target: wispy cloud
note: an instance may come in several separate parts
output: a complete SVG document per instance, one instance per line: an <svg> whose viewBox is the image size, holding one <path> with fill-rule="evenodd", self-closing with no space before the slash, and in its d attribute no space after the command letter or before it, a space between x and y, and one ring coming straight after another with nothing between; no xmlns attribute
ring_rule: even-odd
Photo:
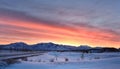
<svg viewBox="0 0 120 69"><path fill-rule="evenodd" d="M110 0L102 1L104 0L91 0L93 1L85 0L38 0L25 0L27 1L21 0L1 0L0 3L0 39L1 43L7 43L19 41L24 41L30 43L41 42L48 41L52 41L58 43L69 44L73 45L75 44L77 45L82 44L86 44L95 46L96 45L111 46L115 46L119 47L120 41L120 22L119 24L120 20L119 21L120 16L119 11L120 13L119 6L119 0L114 1L114 2Z"/></svg>

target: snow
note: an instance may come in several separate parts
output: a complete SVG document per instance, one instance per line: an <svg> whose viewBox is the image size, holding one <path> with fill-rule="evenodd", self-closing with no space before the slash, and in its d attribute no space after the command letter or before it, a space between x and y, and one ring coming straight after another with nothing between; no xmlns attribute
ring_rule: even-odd
<svg viewBox="0 0 120 69"><path fill-rule="evenodd" d="M51 58L52 60L53 58L54 62L65 62L65 59L68 59L68 62L79 62L84 61L99 60L108 59L109 58L120 57L120 53L86 53L72 52L49 52L47 53L43 54L45 55L41 55L33 57L29 57L28 60L28 61L37 62L47 62L45 63L50 62Z"/></svg>
<svg viewBox="0 0 120 69"><path fill-rule="evenodd" d="M77 52L50 52L46 53L42 55L30 57L28 57L28 61L21 61L21 63L11 65L5 68L8 69L25 69L23 68L30 69L119 69L120 67L120 53L92 53L86 54L85 52L85 54ZM65 61L65 60L67 57L68 61ZM51 60L54 60L52 63ZM57 56L57 61L56 59Z"/></svg>

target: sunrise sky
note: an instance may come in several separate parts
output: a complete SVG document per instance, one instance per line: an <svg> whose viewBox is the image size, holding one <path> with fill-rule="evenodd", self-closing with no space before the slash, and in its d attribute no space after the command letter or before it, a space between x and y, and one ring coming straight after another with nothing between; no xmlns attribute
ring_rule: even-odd
<svg viewBox="0 0 120 69"><path fill-rule="evenodd" d="M120 0L0 0L0 44L6 44L16 42L25 42L29 44L33 44L43 42L52 42L60 44L71 45L77 46L82 45L89 45L95 47L95 46L99 46L116 47L116 48L120 47Z"/></svg>

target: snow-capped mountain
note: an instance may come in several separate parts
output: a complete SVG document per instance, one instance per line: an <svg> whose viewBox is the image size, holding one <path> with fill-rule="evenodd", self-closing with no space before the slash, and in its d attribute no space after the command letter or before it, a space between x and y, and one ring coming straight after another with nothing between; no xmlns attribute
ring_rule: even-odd
<svg viewBox="0 0 120 69"><path fill-rule="evenodd" d="M23 50L30 49L30 46L25 43L21 42L16 42L18 43L13 43L6 45L4 45L3 49L12 49L19 50Z"/></svg>
<svg viewBox="0 0 120 69"><path fill-rule="evenodd" d="M70 50L77 47L72 46L64 45L55 44L50 42L51 43L40 43L32 45L29 45L25 43L21 42L16 42L18 43L12 43L7 45L3 45L3 47L1 44L1 48L4 49L8 49L21 50Z"/></svg>
<svg viewBox="0 0 120 69"><path fill-rule="evenodd" d="M31 45L32 49L37 50L70 50L70 46L68 46L56 44L49 42L51 43L41 43L33 45Z"/></svg>
<svg viewBox="0 0 120 69"><path fill-rule="evenodd" d="M87 50L91 49L91 47L87 45L81 45L77 48L80 50Z"/></svg>
<svg viewBox="0 0 120 69"><path fill-rule="evenodd" d="M90 52L118 52L119 50L120 49L112 48L107 48L97 47L93 48L87 45L81 45L77 47L73 46L65 45L55 44L50 42L48 43L41 43L30 45L27 44L22 42L16 42L18 43L13 43L6 45L0 45L0 49L4 49L15 50L34 50L35 52L35 50L39 51L37 50L42 51L75 51Z"/></svg>

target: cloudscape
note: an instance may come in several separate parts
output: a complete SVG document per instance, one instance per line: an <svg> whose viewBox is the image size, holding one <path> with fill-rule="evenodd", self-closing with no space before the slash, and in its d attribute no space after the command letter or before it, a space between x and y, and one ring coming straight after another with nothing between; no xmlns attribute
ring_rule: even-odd
<svg viewBox="0 0 120 69"><path fill-rule="evenodd" d="M0 44L6 44L16 42L25 42L29 44L32 44L42 42L52 42L60 44L71 45L77 46L82 45L89 45L95 47L95 46L99 46L114 47L119 48L120 46L120 8L120 0L114 0L116 1L110 0L0 0Z"/></svg>

